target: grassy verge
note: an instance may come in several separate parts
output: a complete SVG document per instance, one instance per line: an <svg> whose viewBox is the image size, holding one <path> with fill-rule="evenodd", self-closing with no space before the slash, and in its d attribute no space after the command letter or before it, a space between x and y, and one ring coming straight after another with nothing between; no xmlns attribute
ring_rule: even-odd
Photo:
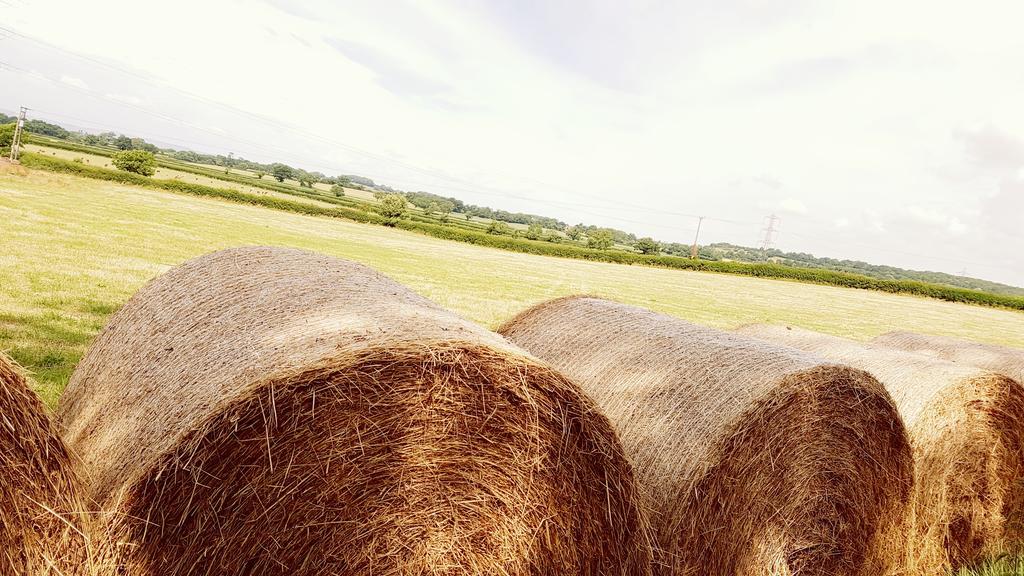
<svg viewBox="0 0 1024 576"><path fill-rule="evenodd" d="M406 219L392 224L400 228L439 238L516 252L622 264L635 264L675 269L705 271L796 281L927 297L950 301L1005 308L1024 311L1024 297L1001 295L966 289L906 280L886 280L828 270L789 267L776 264L764 264L695 260L673 256L658 256L611 250L597 250L574 245L553 243L485 233L448 225L435 224L417 219ZM28 167L91 178L216 198L304 214L343 218L365 223L390 224L385 219L373 212L354 207L341 206L329 208L247 193L172 180L155 179L125 172L90 166L37 154L25 153L22 163Z"/></svg>

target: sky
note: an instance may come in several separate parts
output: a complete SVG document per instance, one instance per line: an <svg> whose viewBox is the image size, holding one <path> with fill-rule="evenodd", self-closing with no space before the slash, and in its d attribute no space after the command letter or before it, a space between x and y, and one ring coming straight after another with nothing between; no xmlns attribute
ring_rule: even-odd
<svg viewBox="0 0 1024 576"><path fill-rule="evenodd" d="M113 130L168 146L290 164L330 174L358 174L404 190L424 190L483 205L617 228L664 241L693 242L698 216L705 216L699 241L761 246L767 216L778 215L775 248L971 276L1024 286L1024 21L1024 3L1017 0L938 1L812 0L675 0L365 1L217 0L162 2L0 0L0 112L29 106L30 116L92 131Z"/></svg>

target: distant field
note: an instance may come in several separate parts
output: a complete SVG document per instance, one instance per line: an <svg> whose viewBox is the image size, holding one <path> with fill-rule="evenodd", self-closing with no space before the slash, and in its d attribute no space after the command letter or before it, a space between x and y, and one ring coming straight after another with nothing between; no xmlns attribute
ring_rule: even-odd
<svg viewBox="0 0 1024 576"><path fill-rule="evenodd" d="M295 246L360 261L378 269L424 295L470 319L492 327L534 302L571 293L591 293L645 306L700 323L726 328L749 322L785 322L864 340L892 329L906 329L1024 347L1024 313L877 292L719 274L682 271L526 255L446 241L384 227L302 215L13 167L0 163L0 331L0 346L34 373L42 397L54 404L81 354L112 313L147 280L182 261L218 248L258 244Z"/></svg>
<svg viewBox="0 0 1024 576"><path fill-rule="evenodd" d="M186 182L215 187L233 189L252 194L256 194L269 196L317 205L329 208L335 206L330 203L306 197L287 194L261 188L195 174L163 167L158 167L153 178L168 179L176 179ZM114 168L110 158L103 156L30 144L24 147L28 152L35 152L67 160L80 159L89 165L107 168ZM361 194L368 194L362 191L354 190L345 193L355 192ZM264 176L269 181L273 179L268 176ZM213 167L221 171L222 168Z"/></svg>

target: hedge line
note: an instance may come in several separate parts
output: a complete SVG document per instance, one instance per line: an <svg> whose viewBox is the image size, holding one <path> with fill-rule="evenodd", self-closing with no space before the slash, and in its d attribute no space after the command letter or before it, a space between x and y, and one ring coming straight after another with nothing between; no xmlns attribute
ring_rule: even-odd
<svg viewBox="0 0 1024 576"><path fill-rule="evenodd" d="M810 283L916 295L951 301L1024 310L1024 298L908 280L883 280L855 274L828 270L791 267L769 263L754 263L696 260L670 255L649 255L620 251L602 251L569 244L561 244L475 232L418 222L400 221L396 227L428 234L435 237L497 248L512 251L543 255L632 265L637 264L675 269L716 272L766 278L793 280Z"/></svg>
<svg viewBox="0 0 1024 576"><path fill-rule="evenodd" d="M23 153L22 164L27 167L101 180L200 196L218 198L240 203L254 205L303 214L336 217L360 222L383 224L385 219L377 214L347 207L338 207L330 208L268 196L260 196L231 189L218 188L176 180L156 179L132 173L108 169L50 157L33 153Z"/></svg>
<svg viewBox="0 0 1024 576"><path fill-rule="evenodd" d="M849 273L821 269L799 268L767 263L752 263L694 260L670 255L649 255L613 250L597 250L575 245L517 238L427 222L420 218L402 220L392 224L376 213L346 207L329 208L272 197L264 197L238 191L182 182L177 180L163 180L68 161L27 152L21 157L24 166L79 176L226 200L304 214L342 218L364 223L391 224L398 228L439 238L522 253L624 264L636 264L676 269L716 272L766 278L793 280L819 284L915 295L950 301L1024 310L1024 298L908 280L885 280Z"/></svg>
<svg viewBox="0 0 1024 576"><path fill-rule="evenodd" d="M306 197L329 203L343 205L356 208L369 207L371 203L342 197L338 197L317 191L305 191L286 184L276 182L272 180L264 180L197 166L160 155L156 155L156 162L161 167L216 179L301 197ZM44 146L76 152L107 157L112 157L117 150L78 144L36 135L32 135L26 142Z"/></svg>

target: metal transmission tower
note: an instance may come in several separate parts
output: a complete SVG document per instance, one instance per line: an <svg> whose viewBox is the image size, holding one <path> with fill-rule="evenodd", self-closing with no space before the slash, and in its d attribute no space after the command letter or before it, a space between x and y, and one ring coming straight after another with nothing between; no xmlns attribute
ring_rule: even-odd
<svg viewBox="0 0 1024 576"><path fill-rule="evenodd" d="M16 124L10 151L10 156L9 158L12 163L18 163L19 153L26 115L28 108L22 106L20 109L19 116Z"/></svg>
<svg viewBox="0 0 1024 576"><path fill-rule="evenodd" d="M767 226L762 231L764 232L764 236L761 249L765 251L773 247L775 234L778 233L777 224L782 220L773 213L767 219Z"/></svg>

